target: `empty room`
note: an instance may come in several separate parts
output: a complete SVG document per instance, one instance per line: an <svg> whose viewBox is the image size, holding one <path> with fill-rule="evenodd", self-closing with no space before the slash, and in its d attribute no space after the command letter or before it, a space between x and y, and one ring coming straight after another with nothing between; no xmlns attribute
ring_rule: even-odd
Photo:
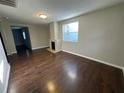
<svg viewBox="0 0 124 93"><path fill-rule="evenodd" d="M0 0L0 93L124 93L124 0Z"/></svg>

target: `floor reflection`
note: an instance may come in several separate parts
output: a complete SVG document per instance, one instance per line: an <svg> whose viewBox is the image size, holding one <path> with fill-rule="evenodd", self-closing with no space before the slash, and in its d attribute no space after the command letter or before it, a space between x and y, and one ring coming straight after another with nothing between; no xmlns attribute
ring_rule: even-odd
<svg viewBox="0 0 124 93"><path fill-rule="evenodd" d="M51 81L50 80L47 84L47 87L50 93L55 93L55 86L53 82Z"/></svg>
<svg viewBox="0 0 124 93"><path fill-rule="evenodd" d="M10 89L9 93L17 93L17 89L16 85L13 84Z"/></svg>
<svg viewBox="0 0 124 93"><path fill-rule="evenodd" d="M64 62L64 69L70 79L74 81L77 77L77 65L70 63L66 62L65 64Z"/></svg>

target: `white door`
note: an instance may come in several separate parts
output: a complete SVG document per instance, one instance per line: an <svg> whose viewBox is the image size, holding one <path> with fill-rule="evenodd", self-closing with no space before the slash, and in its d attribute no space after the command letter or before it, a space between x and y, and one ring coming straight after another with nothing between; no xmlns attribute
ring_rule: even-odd
<svg viewBox="0 0 124 93"><path fill-rule="evenodd" d="M0 40L0 93L6 93L8 83L9 73L10 69L10 65L8 63L5 53L1 40L1 37Z"/></svg>

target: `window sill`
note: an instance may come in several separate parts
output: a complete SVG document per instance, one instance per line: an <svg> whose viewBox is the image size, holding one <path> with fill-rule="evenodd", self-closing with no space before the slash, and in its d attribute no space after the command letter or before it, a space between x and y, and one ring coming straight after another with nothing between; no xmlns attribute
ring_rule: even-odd
<svg viewBox="0 0 124 93"><path fill-rule="evenodd" d="M78 41L64 41L62 42L69 43L78 43Z"/></svg>

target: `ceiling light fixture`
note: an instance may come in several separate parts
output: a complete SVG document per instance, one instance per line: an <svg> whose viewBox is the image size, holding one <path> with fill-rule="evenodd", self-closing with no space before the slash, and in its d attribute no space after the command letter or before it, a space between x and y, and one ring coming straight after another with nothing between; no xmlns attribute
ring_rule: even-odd
<svg viewBox="0 0 124 93"><path fill-rule="evenodd" d="M46 19L47 17L48 16L44 14L40 14L39 17L43 19Z"/></svg>

